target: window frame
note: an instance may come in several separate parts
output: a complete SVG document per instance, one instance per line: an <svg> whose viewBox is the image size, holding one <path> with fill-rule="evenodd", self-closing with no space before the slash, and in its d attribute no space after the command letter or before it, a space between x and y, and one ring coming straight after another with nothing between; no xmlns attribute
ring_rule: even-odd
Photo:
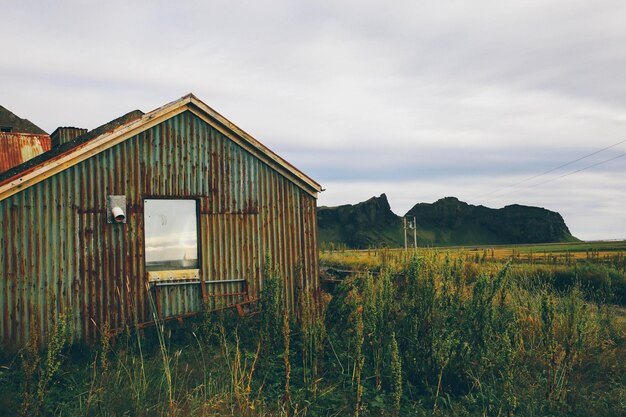
<svg viewBox="0 0 626 417"><path fill-rule="evenodd" d="M160 195L156 196L150 195L142 195L142 214L143 236L143 265L148 282L152 284L157 284L161 282L180 282L178 281L193 283L200 282L202 263L201 257L202 249L200 219L201 210L200 207L201 203L201 199L197 197L175 196ZM196 245L197 267L185 269L173 269L154 271L148 270L146 245L147 241L146 230L146 200L195 201L196 231Z"/></svg>

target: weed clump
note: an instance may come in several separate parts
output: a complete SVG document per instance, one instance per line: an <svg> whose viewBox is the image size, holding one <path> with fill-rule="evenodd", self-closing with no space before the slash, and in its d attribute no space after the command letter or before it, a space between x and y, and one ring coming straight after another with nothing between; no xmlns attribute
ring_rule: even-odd
<svg viewBox="0 0 626 417"><path fill-rule="evenodd" d="M38 325L31 329L29 340L21 356L23 372L20 415L25 416L38 416L47 414L46 410L52 406L47 400L51 393L51 385L58 376L64 357L65 351L71 339L71 331L68 314L60 314L53 322L47 335L44 351L40 342L39 335L40 331Z"/></svg>

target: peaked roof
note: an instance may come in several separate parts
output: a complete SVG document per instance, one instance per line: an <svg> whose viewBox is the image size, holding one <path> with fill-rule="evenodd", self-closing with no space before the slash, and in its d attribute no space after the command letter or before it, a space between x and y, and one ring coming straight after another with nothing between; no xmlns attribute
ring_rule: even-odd
<svg viewBox="0 0 626 417"><path fill-rule="evenodd" d="M5 127L12 127L12 132L21 133L46 134L46 132L28 120L20 118L13 113L7 109L0 105L0 126Z"/></svg>
<svg viewBox="0 0 626 417"><path fill-rule="evenodd" d="M320 185L282 158L200 100L191 93L146 114L137 111L132 112L76 138L72 141L28 161L0 175L0 201L83 161L132 137L166 120L186 111L190 111L211 125L223 134L271 166L314 197L322 190Z"/></svg>

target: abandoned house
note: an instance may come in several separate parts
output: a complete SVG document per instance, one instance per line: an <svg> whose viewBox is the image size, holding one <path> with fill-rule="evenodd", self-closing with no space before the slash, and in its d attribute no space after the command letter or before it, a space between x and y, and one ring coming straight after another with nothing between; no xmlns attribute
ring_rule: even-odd
<svg viewBox="0 0 626 417"><path fill-rule="evenodd" d="M299 291L319 287L316 229L316 202L321 186L191 94L145 114L136 110L93 130L62 127L49 136L28 121L28 128L0 120L5 125L0 137L0 159L6 162L0 175L0 342L4 345L22 345L33 331L45 336L55 318L64 313L69 318L77 341L95 341L106 323L114 331L128 325L146 326L157 316L161 319L186 317L207 309L239 305L259 299L267 254L283 279L287 306L293 306ZM19 136L11 144L7 135Z"/></svg>

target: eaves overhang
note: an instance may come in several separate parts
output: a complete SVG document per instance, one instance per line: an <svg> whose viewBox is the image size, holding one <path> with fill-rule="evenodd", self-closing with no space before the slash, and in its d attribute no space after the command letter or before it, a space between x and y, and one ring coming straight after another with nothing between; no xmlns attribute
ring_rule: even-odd
<svg viewBox="0 0 626 417"><path fill-rule="evenodd" d="M267 164L314 197L323 190L320 185L267 147L200 100L192 94L188 94L174 101L99 135L64 152L54 155L38 164L27 168L11 177L0 180L0 201L5 199L52 176L110 148L183 112L190 111Z"/></svg>

